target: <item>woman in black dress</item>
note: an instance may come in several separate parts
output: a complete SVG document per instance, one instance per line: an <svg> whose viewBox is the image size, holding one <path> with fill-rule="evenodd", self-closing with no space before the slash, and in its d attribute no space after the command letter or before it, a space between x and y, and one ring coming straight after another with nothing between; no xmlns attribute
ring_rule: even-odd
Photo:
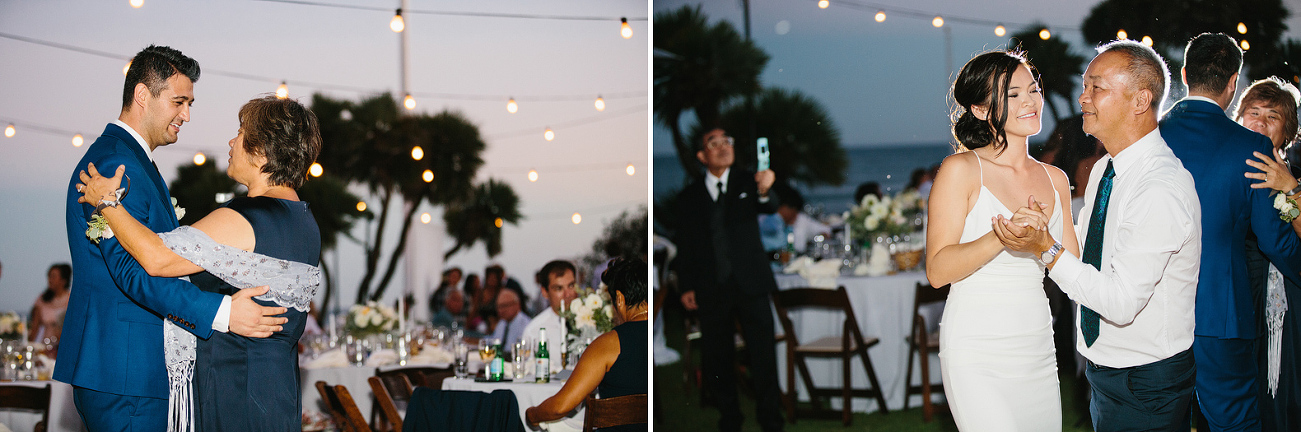
<svg viewBox="0 0 1301 432"><path fill-rule="evenodd" d="M160 236L151 232L120 208L105 209L104 216L124 247L151 275L177 277L191 274L191 281L203 290L232 295L238 289L269 284L271 292L254 298L264 306L284 306L286 319L278 331L264 339L248 338L231 333L214 333L211 339L174 345L168 334L169 377L173 382L171 428L185 429L191 421L200 431L278 431L301 430L301 404L296 344L304 329L308 306L319 283L320 233L307 203L299 200L296 190L306 180L306 173L320 151L321 140L316 115L296 101L267 96L249 101L239 112L240 130L231 141L227 175L248 188L248 196L235 198L194 224ZM85 200L95 203L119 186L121 170L111 179L99 175L92 164L83 176ZM171 353L188 349L195 353L193 367L181 373L179 390ZM182 401L193 391L193 407ZM185 384L192 373L193 388Z"/></svg>
<svg viewBox="0 0 1301 432"><path fill-rule="evenodd" d="M646 371L649 359L647 351L648 341L646 287L648 271L646 261L615 258L600 278L605 286L614 304L616 328L596 338L584 351L572 374L557 394L526 410L526 420L535 429L538 423L559 420L576 407L595 389L601 398L641 394L647 394L648 385ZM603 431L646 431L648 425L642 424L603 429Z"/></svg>

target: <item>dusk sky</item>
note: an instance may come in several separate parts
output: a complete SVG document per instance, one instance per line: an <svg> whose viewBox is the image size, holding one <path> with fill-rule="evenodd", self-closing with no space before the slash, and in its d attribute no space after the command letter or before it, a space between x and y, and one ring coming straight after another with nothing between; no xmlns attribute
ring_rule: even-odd
<svg viewBox="0 0 1301 432"><path fill-rule="evenodd" d="M323 0L319 2L385 9L376 11L251 0L183 1L145 0L138 10L126 0L3 1L0 5L0 124L16 124L17 136L0 139L0 309L26 313L45 285L45 273L52 263L69 261L64 224L64 191L75 162L119 111L125 60L149 44L170 45L198 61L204 71L195 88L196 102L176 144L158 149L154 155L167 182L200 151L223 170L227 164L227 142L237 132L237 109L247 100L275 90L281 80L287 81L291 97L309 103L313 91L351 100L399 89L399 36L388 27L399 0ZM647 0L529 1L466 2L411 0L406 20L410 41L410 90L417 95L417 111L459 110L478 125L487 145L478 181L491 177L507 181L521 197L524 222L504 230L504 252L494 259L532 292L532 274L548 260L586 254L608 220L647 202L650 173L647 146L649 131L649 6ZM339 252L325 255L337 273L345 300L350 303L363 270L361 248L342 238ZM489 260L481 245L453 256L450 263L480 274ZM602 20L529 19L418 13L422 11L461 12L609 18ZM628 17L633 33L631 40L619 36L619 17ZM81 132L87 145L75 149L71 134ZM507 113L507 98L518 100L519 113ZM542 132L549 126L557 133L554 141L544 141ZM436 224L441 224L441 211L426 204ZM73 49L63 49L20 40L25 37ZM403 272L385 297L395 299ZM607 107L600 113L592 105L600 94ZM533 184L526 176L534 168L541 177ZM575 211L583 215L580 225L570 221ZM631 177L624 170L630 163L636 171Z"/></svg>

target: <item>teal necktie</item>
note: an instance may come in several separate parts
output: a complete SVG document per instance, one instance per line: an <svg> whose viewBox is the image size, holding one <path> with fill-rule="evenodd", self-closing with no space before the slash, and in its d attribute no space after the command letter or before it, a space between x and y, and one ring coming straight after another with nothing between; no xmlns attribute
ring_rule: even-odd
<svg viewBox="0 0 1301 432"><path fill-rule="evenodd" d="M1113 179L1115 174L1112 162L1109 160L1108 164L1100 181L1086 237L1082 260L1099 270L1101 261L1103 236L1109 199L1111 194ZM1085 340L1086 346L1090 346L1098 339L1099 331L1100 315L1091 309L1081 305L1081 330Z"/></svg>

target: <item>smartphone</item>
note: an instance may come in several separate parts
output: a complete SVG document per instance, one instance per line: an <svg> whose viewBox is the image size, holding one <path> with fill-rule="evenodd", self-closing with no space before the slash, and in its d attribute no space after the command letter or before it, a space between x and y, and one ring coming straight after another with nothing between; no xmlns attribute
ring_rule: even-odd
<svg viewBox="0 0 1301 432"><path fill-rule="evenodd" d="M761 137L757 139L757 156L758 160L757 171L761 172L770 169L770 157L768 141L767 137Z"/></svg>

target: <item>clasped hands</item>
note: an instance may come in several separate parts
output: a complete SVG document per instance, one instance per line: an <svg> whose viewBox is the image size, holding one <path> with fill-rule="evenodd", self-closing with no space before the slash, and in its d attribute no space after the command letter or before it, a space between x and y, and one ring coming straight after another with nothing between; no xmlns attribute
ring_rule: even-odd
<svg viewBox="0 0 1301 432"><path fill-rule="evenodd" d="M993 232L1001 243L1008 249L1033 254L1037 257L1041 253L1051 248L1055 241L1047 230L1049 218L1044 211L1048 206L1035 200L1032 194L1027 201L1027 205L1016 210L1009 220L1000 214L992 218Z"/></svg>

